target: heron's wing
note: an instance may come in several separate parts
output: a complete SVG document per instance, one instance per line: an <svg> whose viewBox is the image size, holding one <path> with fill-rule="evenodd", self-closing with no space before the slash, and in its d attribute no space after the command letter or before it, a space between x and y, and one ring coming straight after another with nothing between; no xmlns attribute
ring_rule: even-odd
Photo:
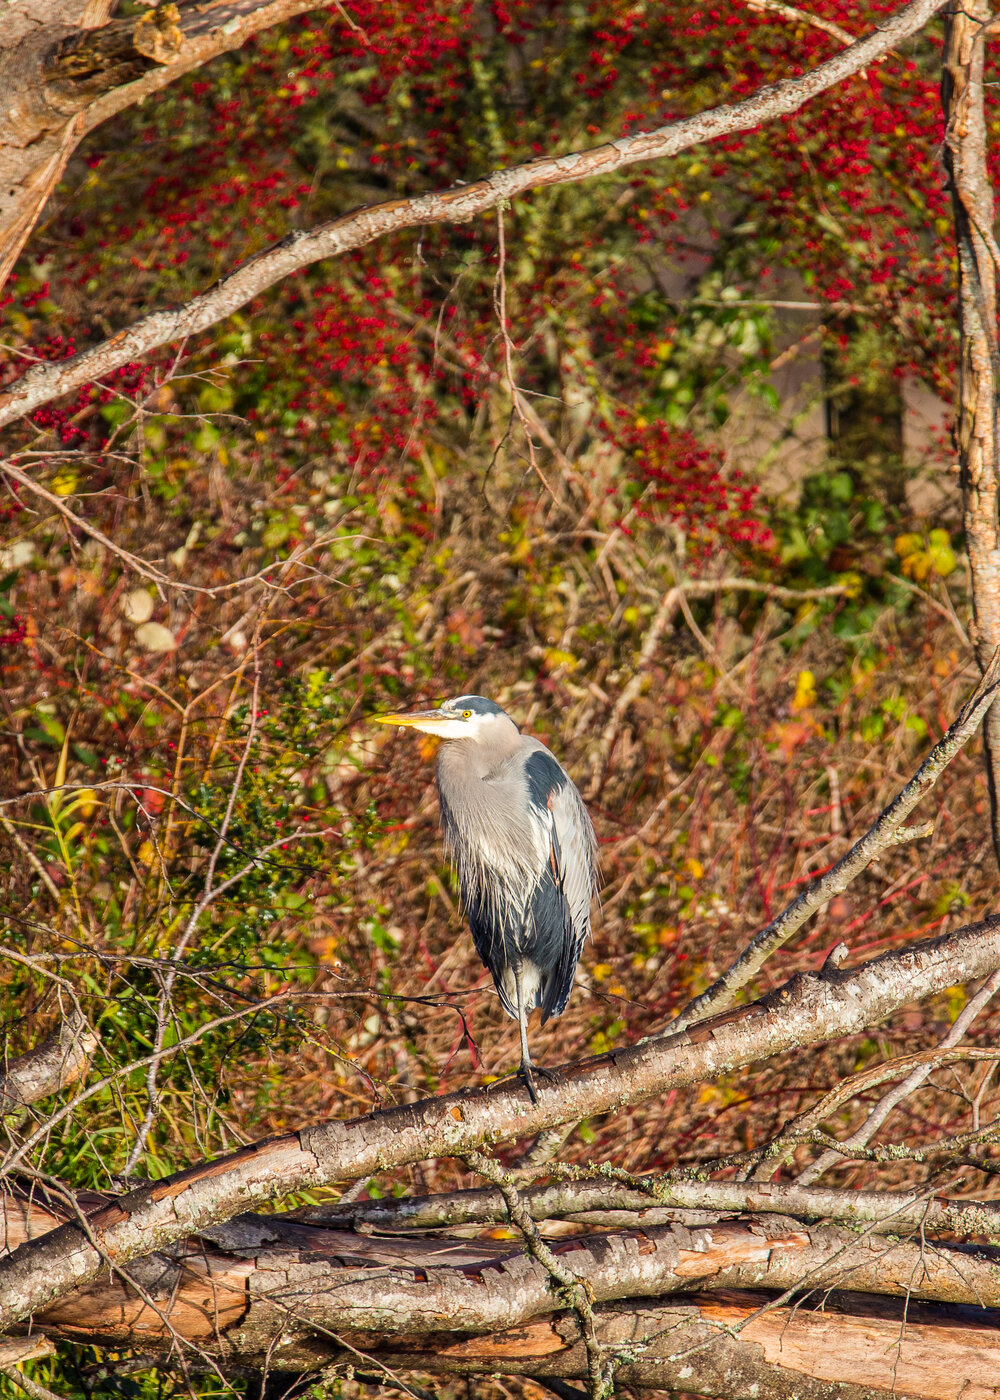
<svg viewBox="0 0 1000 1400"><path fill-rule="evenodd" d="M555 758L542 747L528 755L525 766L532 814L542 825L547 838L549 857L545 883L551 878L561 906L563 933L558 955L545 980L541 998L543 1024L549 1015L559 1015L567 1005L583 943L590 932L590 908L597 881L596 843L590 818L577 789Z"/></svg>

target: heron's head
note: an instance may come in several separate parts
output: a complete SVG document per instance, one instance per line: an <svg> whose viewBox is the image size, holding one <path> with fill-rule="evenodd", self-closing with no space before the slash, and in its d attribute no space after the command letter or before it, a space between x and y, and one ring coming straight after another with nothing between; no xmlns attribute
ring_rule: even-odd
<svg viewBox="0 0 1000 1400"><path fill-rule="evenodd" d="M376 723L412 728L445 739L488 741L517 728L501 707L491 700L475 695L464 695L444 701L438 709L419 712L372 716Z"/></svg>

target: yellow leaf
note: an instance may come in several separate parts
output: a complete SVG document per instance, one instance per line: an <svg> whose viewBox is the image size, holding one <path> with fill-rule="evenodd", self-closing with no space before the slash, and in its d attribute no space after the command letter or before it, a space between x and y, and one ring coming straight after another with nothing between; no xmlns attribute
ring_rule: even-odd
<svg viewBox="0 0 1000 1400"><path fill-rule="evenodd" d="M572 653L556 649L548 649L545 654L546 665L551 672L561 666L565 666L570 670L574 670L579 664L579 659Z"/></svg>
<svg viewBox="0 0 1000 1400"><path fill-rule="evenodd" d="M596 981L600 982L606 980L611 974L613 969L611 965L606 963L599 963L592 968L592 975Z"/></svg>
<svg viewBox="0 0 1000 1400"><path fill-rule="evenodd" d="M923 582L928 576L932 568L932 561L930 555L922 550L907 555L902 561L902 568L904 574L917 582Z"/></svg>
<svg viewBox="0 0 1000 1400"><path fill-rule="evenodd" d="M695 858L689 858L685 863L685 868L693 879L700 880L704 877L704 868L701 862Z"/></svg>
<svg viewBox="0 0 1000 1400"><path fill-rule="evenodd" d="M845 573L838 575L838 581L844 585L846 589L846 596L852 599L856 598L860 596L863 584L863 580L862 575L854 571L850 571Z"/></svg>
<svg viewBox="0 0 1000 1400"><path fill-rule="evenodd" d="M923 550L924 542L920 535L912 533L898 535L894 542L894 549L899 559L905 559L910 555Z"/></svg>
<svg viewBox="0 0 1000 1400"><path fill-rule="evenodd" d="M51 483L53 491L58 495L64 497L72 495L76 490L79 483L79 475L74 471L67 469L56 474Z"/></svg>
<svg viewBox="0 0 1000 1400"><path fill-rule="evenodd" d="M791 703L791 708L796 711L806 710L817 702L817 694L814 674L809 670L803 670L798 675L794 697Z"/></svg>
<svg viewBox="0 0 1000 1400"><path fill-rule="evenodd" d="M940 577L947 577L957 566L957 559L954 551L951 546L950 538L947 531L943 529L936 529L929 532L928 539L928 554L933 565L934 570Z"/></svg>

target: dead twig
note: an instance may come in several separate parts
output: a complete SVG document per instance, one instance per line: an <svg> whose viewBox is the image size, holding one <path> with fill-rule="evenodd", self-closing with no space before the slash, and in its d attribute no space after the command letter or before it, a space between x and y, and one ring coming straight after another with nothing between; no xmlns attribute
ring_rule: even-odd
<svg viewBox="0 0 1000 1400"><path fill-rule="evenodd" d="M877 857L894 846L929 834L927 825L907 827L904 822L976 730L993 703L1000 685L1000 650L998 646L981 681L941 740L936 743L914 776L867 831L827 873L813 880L786 908L756 934L736 960L705 992L688 1002L668 1028L671 1033L724 1009L765 963L815 912L848 887Z"/></svg>

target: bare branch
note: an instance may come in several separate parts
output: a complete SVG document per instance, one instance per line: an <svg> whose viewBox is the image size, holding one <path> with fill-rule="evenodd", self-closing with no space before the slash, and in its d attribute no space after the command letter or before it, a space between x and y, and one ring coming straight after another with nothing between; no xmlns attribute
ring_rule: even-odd
<svg viewBox="0 0 1000 1400"><path fill-rule="evenodd" d="M99 1039L79 1011L73 1010L50 1036L34 1049L21 1056L7 1062L0 1074L0 1115L11 1114L71 1085L85 1074L99 1043Z"/></svg>
<svg viewBox="0 0 1000 1400"><path fill-rule="evenodd" d="M821 30L845 45L849 45L854 41L854 37L840 25L779 0L746 0L748 8L760 12L772 12L794 24L802 24Z"/></svg>
<svg viewBox="0 0 1000 1400"><path fill-rule="evenodd" d="M963 497L963 523L972 581L973 621L972 636L981 669L985 671L994 648L1000 644L1000 526L998 522L998 470L1000 466L1000 425L997 402L1000 391L1000 352L997 339L997 264L1000 256L994 232L994 192L989 168L984 79L986 29L993 17L990 0L965 0L948 12L941 86L945 120L944 161L951 188L958 258L960 349L956 437ZM991 802L994 851L1000 862L1000 704L991 708L984 725L984 743Z"/></svg>
<svg viewBox="0 0 1000 1400"><path fill-rule="evenodd" d="M503 1198L511 1224L521 1231L527 1250L551 1281L555 1282L579 1317L588 1359L588 1388L591 1400L599 1400L613 1393L612 1368L606 1362L597 1338L592 1304L596 1295L590 1282L565 1264L541 1237L538 1228L509 1175L495 1161L477 1152L469 1154L466 1160L471 1169L494 1183Z"/></svg>
<svg viewBox="0 0 1000 1400"><path fill-rule="evenodd" d="M336 1120L284 1134L139 1188L93 1214L89 1226L103 1246L99 1252L77 1224L65 1224L41 1239L25 1243L0 1264L0 1332L77 1286L97 1278L107 1258L119 1265L228 1218L252 1205L305 1187L333 1184L436 1156L464 1155L486 1144L526 1137L564 1122L622 1108L678 1086L703 1081L786 1050L853 1033L881 1021L905 1004L918 1002L957 983L989 975L1000 966L1000 922L998 918L879 957L848 972L800 975L758 1003L677 1034L669 1034L568 1067L560 1082L540 1084L535 1105L520 1085L496 1086L393 1107L355 1120Z"/></svg>
<svg viewBox="0 0 1000 1400"><path fill-rule="evenodd" d="M49 490L10 460L0 459L0 471L58 512L66 522L89 536L115 557L127 568L156 584L162 594L167 590L209 596L220 596L229 592L246 589L255 584L268 591L285 591L289 585L272 581L274 573L284 575L329 543L332 536L327 533L296 546L286 558L272 561L256 573L233 581L211 587L189 584L182 579L171 576L117 544L96 526L72 510L64 500Z"/></svg>
<svg viewBox="0 0 1000 1400"><path fill-rule="evenodd" d="M909 840L927 833L925 827L905 828L905 820L931 788L951 761L974 734L1000 688L1000 650L998 646L977 689L911 779L858 842L826 873L810 882L788 906L756 934L738 958L706 991L691 1001L679 1014L674 1024L683 1028L699 1018L719 1013L755 975L771 955L834 896L847 888L874 860L901 840Z"/></svg>
<svg viewBox="0 0 1000 1400"><path fill-rule="evenodd" d="M708 1213L714 1216L763 1212L791 1216L804 1220L833 1220L866 1227L869 1233L903 1233L910 1231L1000 1237L1000 1202L940 1196L935 1190L900 1192L810 1187L795 1183L688 1180L612 1172L521 1190L521 1199L534 1220L562 1219L608 1227L664 1224ZM503 1222L507 1206L499 1192L480 1188L421 1197L386 1198L304 1208L294 1214L302 1220L396 1232Z"/></svg>
<svg viewBox="0 0 1000 1400"><path fill-rule="evenodd" d="M339 256L398 230L428 224L466 221L532 190L612 174L636 164L663 159L698 144L790 114L821 93L853 76L923 25L942 8L945 0L912 0L872 32L800 78L784 80L764 88L743 103L722 106L649 132L619 139L582 151L542 158L495 173L479 181L404 200L394 200L360 209L308 231L297 231L253 257L183 307L153 313L98 345L64 361L37 364L0 395L0 427L12 423L55 397L95 380L171 341L200 333L285 277L321 259Z"/></svg>
<svg viewBox="0 0 1000 1400"><path fill-rule="evenodd" d="M857 1147L867 1144L899 1103L920 1088L934 1069L947 1062L950 1055L971 1059L976 1058L989 1059L1000 1052L967 1050L963 1052L950 1048L957 1046L974 1020L1000 988L1000 971L993 974L966 1005L941 1041L939 1050L925 1052L926 1063L919 1065L872 1109L864 1123L844 1141L846 1147ZM800 1174L799 1179L803 1187L812 1184L829 1168L843 1159L832 1149L824 1153Z"/></svg>

